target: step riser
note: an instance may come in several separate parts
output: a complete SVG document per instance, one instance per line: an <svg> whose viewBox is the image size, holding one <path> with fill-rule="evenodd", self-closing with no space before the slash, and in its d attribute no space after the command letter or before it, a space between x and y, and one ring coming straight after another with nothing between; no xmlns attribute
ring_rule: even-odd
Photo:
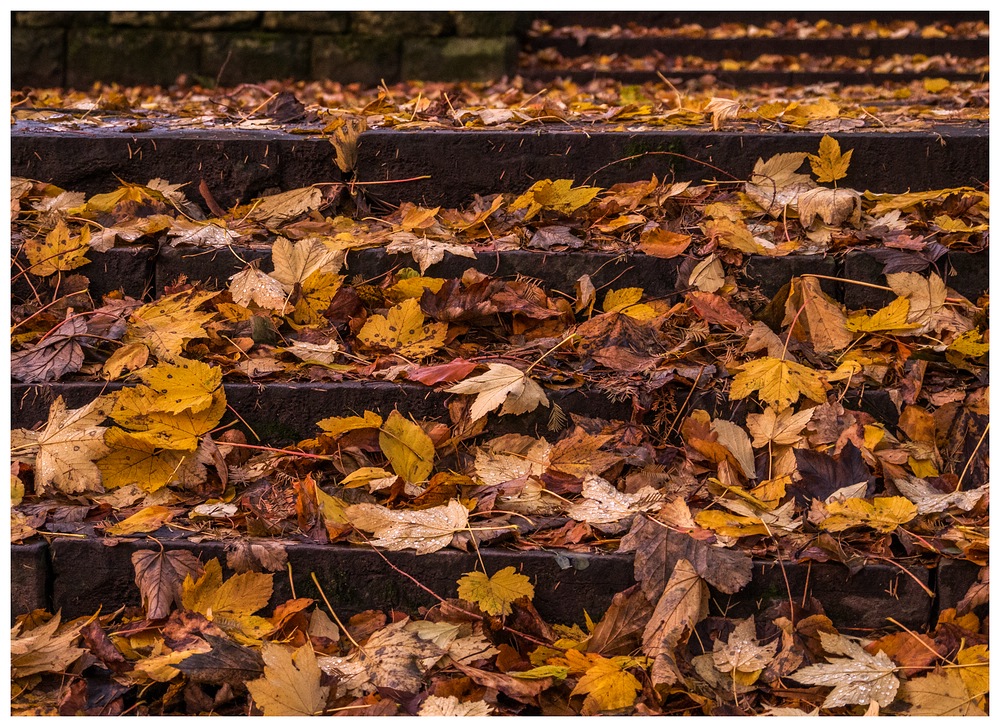
<svg viewBox="0 0 1000 727"><path fill-rule="evenodd" d="M659 72L671 82L698 81L710 75L714 80L713 84L726 88L744 89L760 86L790 86L820 84L832 84L853 85L865 84L882 85L888 83L903 84L930 78L945 78L951 81L989 82L989 73L962 73L945 71L878 73L836 71L820 72L758 71L729 71L705 69L701 70L679 70L665 69ZM549 84L561 79L582 85L595 80L613 79L623 84L635 85L662 82L660 75L653 71L629 70L544 70L522 69L520 76L540 83Z"/></svg>
<svg viewBox="0 0 1000 727"><path fill-rule="evenodd" d="M406 182L373 185L368 190L375 198L394 205L406 201L454 207L471 201L474 194L520 193L538 179L566 178L606 187L617 182L658 178L686 181L747 179L756 160L787 152L815 152L823 133L799 132L779 135L682 130L627 133L546 130L535 134L515 131L375 131L362 134L358 149L357 179L372 182L430 177ZM196 199L199 182L203 179L221 205L227 206L277 188L286 189L342 179L333 161L333 146L325 139L278 132L149 132L132 136L113 131L46 133L22 123L12 132L12 174L91 194L116 189L120 179L142 183L156 177L192 185L189 194ZM831 134L845 151L854 149L850 171L841 186L889 193L982 184L988 179L988 129L984 126L895 133L860 132Z"/></svg>

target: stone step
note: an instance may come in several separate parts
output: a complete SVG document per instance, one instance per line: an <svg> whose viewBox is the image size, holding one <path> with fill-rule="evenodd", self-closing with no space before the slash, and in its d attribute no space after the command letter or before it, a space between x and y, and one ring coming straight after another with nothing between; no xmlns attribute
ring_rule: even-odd
<svg viewBox="0 0 1000 727"><path fill-rule="evenodd" d="M692 56L708 59L750 59L765 55L781 55L842 56L862 58L873 58L881 56L921 54L927 56L948 54L961 58L985 57L989 55L989 39L985 37L975 38L928 38L914 37L892 38L806 38L762 37L698 38L671 36L656 36L634 37L590 35L582 38L582 43L576 37L541 36L526 38L521 48L533 53L546 48L557 50L564 57L584 55L617 54L635 57L648 55L657 52L667 55Z"/></svg>
<svg viewBox="0 0 1000 727"><path fill-rule="evenodd" d="M839 563L783 563L783 569L772 560L754 559L752 581L740 592L730 595L711 590L710 612L741 619L792 600L798 605L808 596L817 599L838 629L863 631L887 627L890 616L909 629L934 625L941 610L954 607L976 580L979 568L972 563L941 558L936 567L908 566L905 572L894 564L871 561L853 575ZM218 557L227 578L233 573L226 566L226 542L207 540L195 543L168 527L154 533L155 539L127 538L108 541L95 535L92 526L79 525L79 537L57 537L11 546L12 614L39 608L61 611L65 619L141 604L130 555L140 549L190 550L204 562ZM477 554L448 549L420 557L407 551L377 553L370 547L276 539L288 553L289 573L276 572L271 608L294 596L301 597L321 599L312 579L313 572L334 609L344 618L368 609L397 609L410 613L436 604L437 600L407 575L443 598L456 597L456 582L464 573L477 570ZM479 551L489 573L510 566L530 577L535 587L534 604L544 619L558 623L583 623L585 613L597 620L610 605L612 596L634 584L632 554L622 553L581 553L556 549L521 551L484 546Z"/></svg>
<svg viewBox="0 0 1000 727"><path fill-rule="evenodd" d="M587 125L572 130L564 127L526 130L373 130L360 135L356 179L372 185L366 188L374 200L393 205L406 201L433 206L457 206L471 201L473 194L520 193L538 179L568 178L605 187L618 182L648 179L654 174L664 180L746 180L756 160L785 152L815 152L824 134L813 132L736 132L693 129L671 130L612 131ZM191 185L192 194L203 180L221 205L228 206L271 191L343 179L333 161L334 149L325 138L271 130L154 128L143 133L124 133L113 125L84 130L52 129L39 122L15 122L11 138L11 175L31 178L89 194L111 191L123 180L143 183L155 177ZM988 124L956 123L911 131L860 130L832 133L844 150L854 149L850 170L842 185L856 189L893 192L981 185L988 179Z"/></svg>
<svg viewBox="0 0 1000 727"><path fill-rule="evenodd" d="M989 12L945 9L925 10L896 8L891 10L824 10L816 11L794 10L742 10L732 9L724 11L687 10L601 11L540 11L532 14L533 18L541 19L556 27L577 25L585 27L602 27L632 24L649 27L678 27L688 24L698 24L707 28L726 23L739 23L763 26L771 22L784 22L795 20L815 23L821 20L842 24L876 22L886 24L896 21L913 21L925 25L937 22L955 24L960 22L989 21Z"/></svg>
<svg viewBox="0 0 1000 727"><path fill-rule="evenodd" d="M654 83L665 77L673 83L700 81L708 75L714 79L713 84L723 88L741 89L759 86L786 86L816 84L882 85L887 83L902 84L929 78L944 78L950 81L988 82L988 74L945 71L884 73L843 71L789 71L785 70L763 71L729 71L714 69L683 70L665 69L661 72L637 70L548 70L523 68L518 72L527 79L543 83L551 83L561 79L583 84L596 80L612 79L623 84L635 84Z"/></svg>

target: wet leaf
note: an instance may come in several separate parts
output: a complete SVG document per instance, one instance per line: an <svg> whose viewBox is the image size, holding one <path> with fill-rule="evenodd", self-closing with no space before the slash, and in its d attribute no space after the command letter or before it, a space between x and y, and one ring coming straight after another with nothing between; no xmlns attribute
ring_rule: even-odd
<svg viewBox="0 0 1000 727"><path fill-rule="evenodd" d="M813 401L822 402L826 400L826 387L822 373L803 365L791 361L769 357L765 357L744 364L734 378L730 391L730 398L734 400L744 398L756 390L760 398L780 412L797 402L802 394Z"/></svg>
<svg viewBox="0 0 1000 727"><path fill-rule="evenodd" d="M513 567L506 567L490 576L478 571L465 574L458 582L458 594L460 598L476 604L482 611L494 616L510 615L512 613L511 604L521 598L531 599L534 595L534 588L527 577L517 573Z"/></svg>
<svg viewBox="0 0 1000 727"><path fill-rule="evenodd" d="M21 678L45 672L60 673L87 651L73 645L80 636L80 625L73 627L60 629L61 611L44 623L30 628L15 625L11 630L10 646L11 662L11 674L13 678Z"/></svg>
<svg viewBox="0 0 1000 727"><path fill-rule="evenodd" d="M846 154L841 154L839 141L825 134L820 141L818 155L808 155L811 167L818 181L822 183L834 182L845 177L850 163L853 150L849 150Z"/></svg>
<svg viewBox="0 0 1000 727"><path fill-rule="evenodd" d="M448 504L416 511L396 511L376 505L368 504L350 505L345 512L347 517L356 528L373 533L372 544L377 547L384 547L390 550L415 549L418 555L434 552L448 545L454 534L468 528L468 511L458 500L451 500Z"/></svg>
<svg viewBox="0 0 1000 727"><path fill-rule="evenodd" d="M415 484L425 482L433 469L434 453L434 443L419 425L406 419L394 410L380 429L379 446L388 459L395 473L407 481Z"/></svg>
<svg viewBox="0 0 1000 727"><path fill-rule="evenodd" d="M875 700L881 707L887 707L894 699L899 688L899 681L895 676L896 665L882 652L872 655L867 653L861 646L841 635L820 632L820 639L825 652L847 658L827 658L828 663L811 665L797 671L790 677L799 683L835 687L824 700L822 707L827 709L857 704L866 705Z"/></svg>
<svg viewBox="0 0 1000 727"><path fill-rule="evenodd" d="M418 711L419 716L428 717L475 717L488 716L493 712L493 708L482 700L461 702L458 698L453 696L439 697L431 695L426 698Z"/></svg>
<svg viewBox="0 0 1000 727"><path fill-rule="evenodd" d="M448 328L446 323L426 323L418 301L411 299L407 299L390 309L386 316L374 315L369 318L358 334L357 339L370 348L387 350L405 357L422 358L430 355L443 346Z"/></svg>
<svg viewBox="0 0 1000 727"><path fill-rule="evenodd" d="M490 363L488 372L465 380L446 389L450 393L477 394L470 410L471 419L476 420L501 407L500 414L520 414L532 411L540 405L549 406L549 401L541 387L520 370L506 364Z"/></svg>

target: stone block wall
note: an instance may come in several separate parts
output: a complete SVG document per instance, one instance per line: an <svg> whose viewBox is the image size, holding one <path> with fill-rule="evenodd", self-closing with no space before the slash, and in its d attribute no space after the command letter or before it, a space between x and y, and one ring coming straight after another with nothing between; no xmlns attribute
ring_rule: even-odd
<svg viewBox="0 0 1000 727"><path fill-rule="evenodd" d="M491 80L513 72L517 60L516 30L530 23L530 14L514 12L423 11L375 12L366 11L294 12L256 11L208 12L120 11L93 12L16 12L11 13L12 88L56 86L83 88L96 82L171 85L181 76L206 85L229 85L273 79L323 79L368 85L403 80Z"/></svg>

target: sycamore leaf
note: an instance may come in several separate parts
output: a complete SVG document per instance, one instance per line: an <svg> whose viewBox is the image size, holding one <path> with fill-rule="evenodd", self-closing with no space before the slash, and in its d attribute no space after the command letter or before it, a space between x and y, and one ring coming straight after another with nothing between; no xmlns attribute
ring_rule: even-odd
<svg viewBox="0 0 1000 727"><path fill-rule="evenodd" d="M872 528L879 532L886 533L892 532L899 525L907 523L917 515L917 506L904 497L875 497L871 503L859 498L849 498L841 502L831 502L826 507L829 516L821 522L821 527L831 532L839 532L852 527L863 526Z"/></svg>
<svg viewBox="0 0 1000 727"><path fill-rule="evenodd" d="M502 405L501 414L520 414L532 411L540 405L549 406L549 401L542 388L522 371L510 365L490 362L488 372L469 378L446 389L448 393L471 394L478 394L470 409L470 417L474 421L495 410Z"/></svg>
<svg viewBox="0 0 1000 727"><path fill-rule="evenodd" d="M819 182L823 183L834 182L845 177L849 166L853 150L849 150L846 154L841 154L839 142L831 136L824 135L819 143L819 155L808 155L811 167Z"/></svg>
<svg viewBox="0 0 1000 727"><path fill-rule="evenodd" d="M141 380L159 395L157 399L157 407L160 411L177 414L189 408L193 413L202 411L212 406L214 393L222 383L222 369L199 361L178 357L173 363L161 363L149 369L141 371L138 375Z"/></svg>
<svg viewBox="0 0 1000 727"><path fill-rule="evenodd" d="M250 638L258 638L272 628L267 620L252 615L267 604L273 592L273 574L252 572L239 573L223 582L221 566L218 559L213 559L205 565L203 574L196 579L189 574L185 579L182 591L182 604L184 608L200 613L233 635L244 635Z"/></svg>
<svg viewBox="0 0 1000 727"><path fill-rule="evenodd" d="M494 616L508 615L512 613L511 604L523 596L530 600L534 595L534 589L528 577L517 573L513 567L506 567L490 576L478 571L465 574L458 582L458 597L474 603L484 612Z"/></svg>
<svg viewBox="0 0 1000 727"><path fill-rule="evenodd" d="M434 552L449 545L454 533L464 530L468 527L468 509L457 500L453 499L446 504L420 510L403 510L395 511L378 505L366 504L351 505L344 510L352 525L360 530L373 533L372 545L392 550L415 549L418 555Z"/></svg>
<svg viewBox="0 0 1000 727"><path fill-rule="evenodd" d="M642 635L642 651L654 661L650 676L654 685L661 684L673 684L683 679L674 660L674 652L686 630L693 629L696 624L708 615L709 590L706 584L688 560L680 558L676 563Z"/></svg>
<svg viewBox="0 0 1000 727"><path fill-rule="evenodd" d="M431 439L419 425L405 418L394 409L380 430L379 446L391 464L395 473L408 482L416 484L426 481L433 469L434 445Z"/></svg>
<svg viewBox="0 0 1000 727"><path fill-rule="evenodd" d="M967 512L976 506L982 498L988 496L990 488L987 484L971 490L965 490L943 493L933 488L923 480L906 476L893 478L893 484L899 492L916 506L918 515L944 512L953 507L962 511Z"/></svg>
<svg viewBox="0 0 1000 727"><path fill-rule="evenodd" d="M145 344L160 360L172 360L180 355L186 342L192 339L207 336L204 325L215 316L213 312L197 312L197 308L216 294L191 290L168 295L141 307L130 316L124 339L125 344L136 342Z"/></svg>
<svg viewBox="0 0 1000 727"><path fill-rule="evenodd" d="M826 387L822 373L803 365L787 360L769 357L764 357L743 365L740 372L734 377L730 391L730 399L734 400L744 398L754 391L758 391L759 397L780 412L797 402L801 394L816 402L826 402Z"/></svg>
<svg viewBox="0 0 1000 727"><path fill-rule="evenodd" d="M960 650L956 657L956 663L963 668L957 670L971 695L983 695L989 691L989 654L988 645L980 644Z"/></svg>
<svg viewBox="0 0 1000 727"><path fill-rule="evenodd" d="M292 316L292 320L299 325L324 325L327 321L323 314L329 307L343 283L343 276L321 271L316 271L307 277L299 287L298 296Z"/></svg>
<svg viewBox="0 0 1000 727"><path fill-rule="evenodd" d="M770 533L767 526L759 517L735 514L718 510L711 510L707 509L700 512L695 516L695 520L698 525L724 536L737 538L755 535L766 535Z"/></svg>
<svg viewBox="0 0 1000 727"><path fill-rule="evenodd" d="M203 574L202 564L194 554L185 550L144 550L136 550L131 557L135 573L135 581L140 591L143 606L149 619L166 618L170 613L172 605L181 603L183 584L187 577L198 578Z"/></svg>
<svg viewBox="0 0 1000 727"><path fill-rule="evenodd" d="M88 226L82 228L80 237L70 238L70 230L61 219L41 243L35 239L26 242L23 249L30 263L29 272L40 277L45 277L61 271L70 271L91 262L85 255L89 248L90 231Z"/></svg>
<svg viewBox="0 0 1000 727"><path fill-rule="evenodd" d="M260 198L254 201L253 211L249 215L254 219L273 226L299 216L319 207L322 202L322 193L317 187L304 187Z"/></svg>
<svg viewBox="0 0 1000 727"><path fill-rule="evenodd" d="M61 611L45 623L26 630L23 624L11 629L10 651L11 676L16 679L47 672L56 673L62 672L87 650L72 645L79 637L82 624L60 631Z"/></svg>
<svg viewBox="0 0 1000 727"><path fill-rule="evenodd" d="M516 199L508 208L511 211L526 209L524 220L530 220L543 210L550 210L562 215L568 215L587 204L600 192L602 188L582 186L574 188L572 180L562 179L553 181L546 179L534 183L531 187Z"/></svg>
<svg viewBox="0 0 1000 727"><path fill-rule="evenodd" d="M448 328L447 324L438 322L425 324L425 318L418 301L414 299L408 299L390 309L386 316L371 315L357 334L357 340L370 348L385 349L405 357L423 358L433 353L443 346Z"/></svg>
<svg viewBox="0 0 1000 727"><path fill-rule="evenodd" d="M131 516L122 520L114 525L105 529L106 534L113 536L120 536L141 533L153 532L172 519L176 513L169 508L158 505L153 505L142 509Z"/></svg>
<svg viewBox="0 0 1000 727"><path fill-rule="evenodd" d="M572 432L558 441L549 453L549 469L564 473L582 480L589 474L601 473L623 459L621 455L614 452L602 451L600 448L615 439L612 435L601 434L593 435L578 425Z"/></svg>
<svg viewBox="0 0 1000 727"><path fill-rule="evenodd" d="M716 641L712 655L715 667L721 672L726 673L741 672L745 674L756 672L765 668L773 659L778 645L777 641L762 645L758 644L753 616L738 622L726 642Z"/></svg>
<svg viewBox="0 0 1000 727"><path fill-rule="evenodd" d="M442 697L430 695L422 702L418 712L418 716L429 717L473 717L488 716L493 712L493 708L483 700L461 702L456 696L448 696Z"/></svg>
<svg viewBox="0 0 1000 727"><path fill-rule="evenodd" d="M639 664L635 658L621 656L607 658L591 654L599 660L585 672L570 695L584 694L588 695L584 703L583 714L595 714L601 712L617 710L632 706L642 686L638 679L625 669Z"/></svg>
<svg viewBox="0 0 1000 727"><path fill-rule="evenodd" d="M321 685L322 674L311 644L307 643L294 652L278 644L267 642L263 644L262 653L265 665L263 678L245 683L254 701L266 716L312 716L321 713L326 705L330 687Z"/></svg>
<svg viewBox="0 0 1000 727"><path fill-rule="evenodd" d="M743 428L724 419L714 419L711 425L712 431L716 433L718 443L727 449L739 466L744 476L750 479L756 479L756 473L753 453L749 436Z"/></svg>
<svg viewBox="0 0 1000 727"><path fill-rule="evenodd" d="M49 418L44 430L37 435L36 445L38 449L35 464L35 488L40 495L52 488L68 494L102 491L101 471L95 461L111 451L105 443L107 428L99 425L107 417L111 397L99 397L80 409L67 410L63 398L59 395L50 407Z"/></svg>
<svg viewBox="0 0 1000 727"><path fill-rule="evenodd" d="M896 666L882 650L874 655L869 654L858 644L841 635L820 631L819 634L824 652L843 656L848 658L827 658L827 664L816 664L802 668L790 675L792 679L804 684L834 687L823 703L822 708L830 708L869 703L875 701L882 707L887 707L895 698L900 683L895 676Z"/></svg>
<svg viewBox="0 0 1000 727"><path fill-rule="evenodd" d="M194 456L193 452L163 449L143 433L128 432L114 426L105 433L104 440L110 451L96 463L101 473L104 485L108 490L135 484L147 492L154 492L175 481L186 460Z"/></svg>
<svg viewBox="0 0 1000 727"><path fill-rule="evenodd" d="M658 508L663 500L656 488L646 486L631 494L621 492L606 480L596 475L588 474L584 479L581 491L583 499L574 502L567 507L566 514L574 520L596 524L613 524L630 517L637 512L647 511ZM621 524L624 528L628 522Z"/></svg>
<svg viewBox="0 0 1000 727"><path fill-rule="evenodd" d="M907 323L925 323L944 306L947 295L946 287L941 277L933 272L927 279L918 273L910 272L902 272L885 275L889 285L898 296L907 298L909 302L909 310L907 314Z"/></svg>
<svg viewBox="0 0 1000 727"><path fill-rule="evenodd" d="M331 249L318 238L309 238L293 243L282 237L278 237L272 245L272 261L274 269L270 276L279 282L286 292L292 292L296 284L301 285L312 275L317 272L337 273L346 258L346 251Z"/></svg>
<svg viewBox="0 0 1000 727"><path fill-rule="evenodd" d="M918 327L909 322L910 300L905 297L898 297L885 307L877 311L870 316L861 311L850 314L846 322L846 326L849 331L857 331L869 333L906 331Z"/></svg>
<svg viewBox="0 0 1000 727"><path fill-rule="evenodd" d="M417 236L409 232L403 232L392 235L392 240L386 248L386 253L410 253L414 260L419 265L420 275L424 274L430 266L442 261L446 252L466 258L476 259L475 252L468 245L453 244Z"/></svg>
<svg viewBox="0 0 1000 727"><path fill-rule="evenodd" d="M955 716L986 716L986 712L981 709L978 703L987 691L970 692L969 686L958 672L965 670L947 669L938 669L926 675L907 680L898 695L912 706L905 714L914 715Z"/></svg>
<svg viewBox="0 0 1000 727"><path fill-rule="evenodd" d="M975 358L986 354L989 350L989 343L979 331L978 329L972 328L954 339L948 346L948 351L953 351L963 355Z"/></svg>
<svg viewBox="0 0 1000 727"><path fill-rule="evenodd" d="M68 373L74 373L80 370L84 363L84 351L79 337L87 332L87 324L82 317L70 316L61 323L42 340L27 348L11 354L11 375L18 380L28 383L38 383L58 379Z"/></svg>
<svg viewBox="0 0 1000 727"><path fill-rule="evenodd" d="M788 409L779 413L773 408L769 406L760 414L747 414L747 426L750 433L753 437L752 446L760 448L765 447L770 443L778 445L794 445L802 438L800 434L811 419L815 410L811 408L798 412Z"/></svg>
<svg viewBox="0 0 1000 727"><path fill-rule="evenodd" d="M251 302L263 310L272 311L284 314L290 311L288 303L288 295L280 282L271 276L261 271L252 265L230 277L229 290L233 300L237 305L248 307Z"/></svg>

